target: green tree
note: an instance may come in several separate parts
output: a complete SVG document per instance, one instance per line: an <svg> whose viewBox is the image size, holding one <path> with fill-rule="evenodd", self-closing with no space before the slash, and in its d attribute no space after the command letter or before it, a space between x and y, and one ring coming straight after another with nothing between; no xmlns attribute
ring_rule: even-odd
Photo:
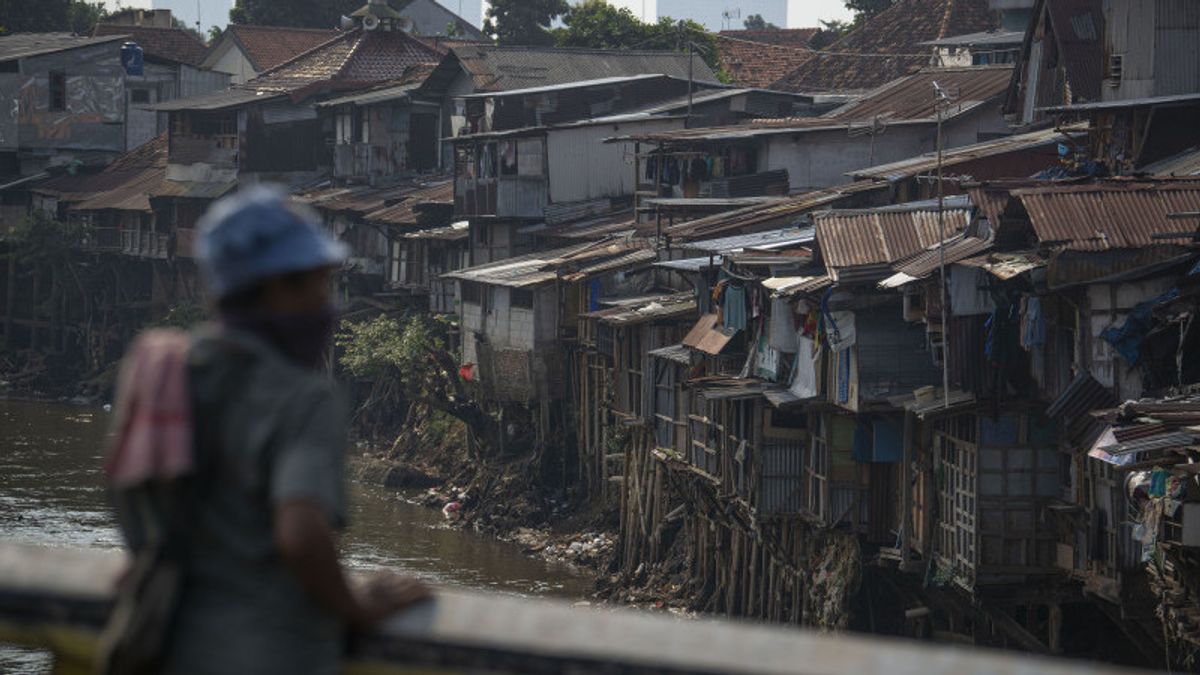
<svg viewBox="0 0 1200 675"><path fill-rule="evenodd" d="M566 0L491 0L483 29L484 33L503 45L525 45L546 46L554 44L555 38L550 28L555 19L567 13L570 8Z"/></svg>
<svg viewBox="0 0 1200 675"><path fill-rule="evenodd" d="M844 0L845 6L855 13L854 26L856 27L869 20L890 7L896 0Z"/></svg>
<svg viewBox="0 0 1200 675"><path fill-rule="evenodd" d="M82 34L90 33L96 24L108 14L102 2L88 2L84 0L0 0L0 34L8 32L74 32Z"/></svg>
<svg viewBox="0 0 1200 675"><path fill-rule="evenodd" d="M761 14L752 14L745 19L743 23L745 29L750 30L778 30L779 26L766 21Z"/></svg>
<svg viewBox="0 0 1200 675"><path fill-rule="evenodd" d="M838 20L821 20L822 29L820 33L810 42L810 46L816 49L822 49L832 43L843 37L853 30L855 26L853 22Z"/></svg>
<svg viewBox="0 0 1200 675"><path fill-rule="evenodd" d="M569 9L562 17L564 27L554 30L555 45L563 47L606 49L688 50L689 43L696 46L700 57L715 70L719 69L715 37L695 21L678 21L664 16L654 23L643 23L628 8L617 8L601 0L586 0Z"/></svg>
<svg viewBox="0 0 1200 675"><path fill-rule="evenodd" d="M237 0L230 12L231 23L240 24L282 26L313 28L337 28L341 16L350 14L363 6L365 0Z"/></svg>
<svg viewBox="0 0 1200 675"><path fill-rule="evenodd" d="M209 45L213 45L220 40L224 33L224 30L219 26L214 25L209 28L207 36Z"/></svg>
<svg viewBox="0 0 1200 675"><path fill-rule="evenodd" d="M475 401L469 384L459 377L457 360L447 349L447 327L443 322L423 314L414 314L404 318L381 316L371 320L345 323L337 341L341 356L338 364L349 374L372 385L369 397L359 410L398 408L409 402L419 402L432 409L463 421L482 449L500 447L500 422Z"/></svg>

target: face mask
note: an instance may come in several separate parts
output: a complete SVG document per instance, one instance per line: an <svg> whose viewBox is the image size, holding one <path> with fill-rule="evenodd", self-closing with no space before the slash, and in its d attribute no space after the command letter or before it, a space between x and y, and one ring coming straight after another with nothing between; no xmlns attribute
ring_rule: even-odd
<svg viewBox="0 0 1200 675"><path fill-rule="evenodd" d="M259 310L223 314L222 319L226 325L253 333L264 339L286 356L304 367L319 369L324 365L325 359L330 350L338 320L338 314L334 307L330 306L315 312L292 314L275 313Z"/></svg>

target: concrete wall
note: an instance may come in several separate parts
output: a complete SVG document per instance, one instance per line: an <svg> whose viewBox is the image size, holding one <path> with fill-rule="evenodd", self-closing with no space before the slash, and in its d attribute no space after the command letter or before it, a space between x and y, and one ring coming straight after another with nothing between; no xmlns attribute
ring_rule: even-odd
<svg viewBox="0 0 1200 675"><path fill-rule="evenodd" d="M16 110L18 146L24 151L40 151L51 154L82 150L120 153L126 149L125 128L125 74L120 64L120 41L25 59L20 62L20 74L4 74L0 87L7 104ZM51 71L64 73L66 77L66 105L63 111L50 111L50 75ZM11 134L11 123L0 125L0 133ZM3 138L0 147L10 146L11 141Z"/></svg>
<svg viewBox="0 0 1200 675"><path fill-rule="evenodd" d="M610 124L553 130L547 133L547 150L550 181L549 197L551 203L569 203L587 201L600 198L632 195L635 189L634 163L632 143L603 143L604 139L628 134L663 131L683 128L683 119L665 119L620 124Z"/></svg>
<svg viewBox="0 0 1200 675"><path fill-rule="evenodd" d="M851 137L845 129L765 137L765 152L760 152L758 171L784 170L788 171L791 192L805 191L841 185L850 181L846 173L913 157L936 150L936 127L932 124L890 126L873 139L860 136ZM947 122L944 128L946 149L977 143L988 135L1008 132L997 102Z"/></svg>
<svg viewBox="0 0 1200 675"><path fill-rule="evenodd" d="M232 41L227 41L227 47L222 47L223 52L214 63L212 70L230 75L231 84L242 84L253 78L258 74L242 51L232 44Z"/></svg>

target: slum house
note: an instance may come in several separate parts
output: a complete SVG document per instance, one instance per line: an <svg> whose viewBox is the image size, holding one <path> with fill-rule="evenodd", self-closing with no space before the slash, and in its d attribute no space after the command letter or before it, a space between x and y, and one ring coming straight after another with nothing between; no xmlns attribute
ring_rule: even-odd
<svg viewBox="0 0 1200 675"><path fill-rule="evenodd" d="M649 74L659 74L681 80L691 80L699 86L721 84L703 59L672 51L572 49L523 46L499 46L477 43L451 45L449 57L441 62L429 78L431 84L446 92L443 115L449 124L441 129L444 137L460 136L468 126L465 105L459 108L459 97L482 92L500 92ZM448 156L442 159L447 166L454 160Z"/></svg>
<svg viewBox="0 0 1200 675"><path fill-rule="evenodd" d="M425 306L426 296L392 296L391 290L400 285L409 274L428 275L428 270L408 269L407 248L402 245L403 235L417 230L444 227L451 224L453 207L450 198L452 184L446 177L404 183L384 188L374 188L367 186L328 186L297 195L296 199L311 206L321 215L326 227L348 245L352 253L344 270L345 292L352 298L371 296L379 299L384 296L403 302L404 306Z"/></svg>
<svg viewBox="0 0 1200 675"><path fill-rule="evenodd" d="M440 131L442 127L442 93L431 86L428 77L434 65L409 68L402 77L381 87L336 98L316 104L324 119L331 120L335 131L333 153L333 181L340 183L363 183L373 186L383 186L416 174L443 170Z"/></svg>
<svg viewBox="0 0 1200 675"><path fill-rule="evenodd" d="M937 50L936 62L945 67L983 66L1015 63L1018 59L1025 34L1023 28L1016 30L1007 30L997 29L981 32L943 38L921 43L921 46L931 47Z"/></svg>
<svg viewBox="0 0 1200 675"><path fill-rule="evenodd" d="M677 116L648 116L636 114L539 127L455 137L455 215L471 222L471 264L480 265L531 251L532 240L526 228L543 222L550 227L602 215L621 209L634 194L634 180L626 162L632 151L627 145L601 142L615 133L643 133L682 128L684 120Z"/></svg>
<svg viewBox="0 0 1200 675"><path fill-rule="evenodd" d="M11 179L36 175L52 166L77 162L98 167L129 149L137 147L162 132L157 119L138 109L147 97L165 100L223 88L226 82L222 76L203 71L174 57L161 56L154 42L150 53L122 45L130 39L130 30L123 26L120 33L87 37L61 33L17 34L0 37L0 100L5 100L5 113L0 116L0 176ZM145 61L126 68L124 60L133 58L135 52L146 55Z"/></svg>
<svg viewBox="0 0 1200 675"><path fill-rule="evenodd" d="M1171 383L1179 329L1167 329L1164 354L1129 369L1109 340L1143 306L1170 303L1171 269L1188 270L1189 256L1169 214L1194 202L1194 184L1167 182L1136 183L1104 181L1094 183L1013 187L1008 201L984 209L988 223L902 263L880 287L902 291L904 317L935 331L946 325L942 348L950 390L916 390L906 399L897 398L917 419L913 461L944 476L935 484L923 470L904 493L911 519L902 530L907 544L899 553L901 569L922 569L932 561L946 581L975 595L984 625L996 626L1026 648L1051 651L1062 649L1062 607L1083 601L1077 579L1089 594L1115 603L1107 614L1129 633L1148 617L1144 601L1134 601L1136 584L1130 584L1128 528L1123 519L1120 478L1106 463L1084 456L1103 432L1087 418L1089 410ZM1031 618L1011 625L1011 610L1030 607L1051 618L1047 624ZM940 266L947 268L948 313L943 311ZM1153 640L1137 639L1157 662L1162 652ZM971 189L978 202L997 201L981 187ZM938 612L960 613L950 604L939 604Z"/></svg>
<svg viewBox="0 0 1200 675"><path fill-rule="evenodd" d="M1009 136L943 151L940 160L937 152L928 153L891 163L851 171L848 175L859 181L879 181L888 184L894 201L901 202L936 198L938 187L936 177L939 163L943 172L942 190L945 195L965 194L967 185L1011 177L1027 177L1047 173L1067 175L1081 172L1075 163L1078 156L1085 151L1090 141L1087 124L1079 124L1057 129L1048 129Z"/></svg>
<svg viewBox="0 0 1200 675"><path fill-rule="evenodd" d="M945 147L958 147L1008 132L997 103L1010 77L1008 65L982 68L928 70L889 84L861 99L817 118L758 121L743 125L624 136L613 140L634 141L638 161L635 165L640 182L649 182L649 196L660 198L728 198L806 192L845 184L848 172L885 161L905 159L934 148L937 140L937 103L933 94L935 81L958 94L954 105L943 111Z"/></svg>
<svg viewBox="0 0 1200 675"><path fill-rule="evenodd" d="M572 443L569 402L575 385L572 381L571 353L577 341L580 314L598 308L602 297L655 293L655 276L646 270L657 254L646 243L634 240L611 240L509 258L460 270L445 276L457 281L463 343L462 358L483 395L483 399L494 405L511 432L501 443L513 451L537 450L544 470L555 469L565 482L577 474L574 457L565 453Z"/></svg>
<svg viewBox="0 0 1200 675"><path fill-rule="evenodd" d="M1047 117L1041 109L1054 106L1101 101L1104 72L1104 44L1105 26L1102 0L1038 0L1033 10L1031 23L1025 34L1019 57L1020 66L1015 70L1005 110L1024 126L1042 122Z"/></svg>
<svg viewBox="0 0 1200 675"><path fill-rule="evenodd" d="M731 83L737 86L770 89L775 82L792 72L813 55L813 48L807 44L776 44L761 42L740 34L748 31L723 31L715 36L718 59L721 70L729 75Z"/></svg>
<svg viewBox="0 0 1200 675"><path fill-rule="evenodd" d="M993 6L1020 13L1027 1L1011 2L1000 0L899 0L845 36L820 50L790 73L773 84L772 89L805 93L835 92L842 93L866 92L932 65L945 65L936 60L938 49L922 44L941 39L993 30L1002 27L1004 12L992 12Z"/></svg>
<svg viewBox="0 0 1200 675"><path fill-rule="evenodd" d="M1194 93L1046 108L1066 124L1085 119L1093 130L1088 147L1079 153L1079 159L1093 174L1132 175L1146 172L1143 167L1174 157L1183 149L1200 145L1200 130L1191 122L1200 111L1200 87Z"/></svg>
<svg viewBox="0 0 1200 675"><path fill-rule="evenodd" d="M316 184L331 173L330 143L313 143L313 139L335 139L335 130L326 127L315 106L323 97L350 90L366 88L404 76L409 69L436 63L442 54L394 27L388 18L373 23L374 30L360 26L267 72L247 84L205 96L158 105L156 109L169 114L171 122L167 179L157 196L174 203L176 218L173 227L190 229L214 197L242 183L274 182L295 187Z"/></svg>
<svg viewBox="0 0 1200 675"><path fill-rule="evenodd" d="M28 349L82 363L88 372L107 366L120 356L136 330L174 305L199 299L198 280L192 257L192 229L169 230L170 206L152 197L166 179L167 139L165 134L117 159L99 173L55 176L30 185L31 217L50 218L69 225L79 236L68 258L52 268L42 265L11 265L6 276L9 292L4 312L4 340L13 350Z"/></svg>
<svg viewBox="0 0 1200 675"><path fill-rule="evenodd" d="M705 82L694 82L670 76L647 73L496 92L482 92L463 96L455 103L462 108L465 123L459 134L464 135L512 130L525 127L539 127L641 111L654 104L687 97L690 91L694 97L711 91L728 89ZM789 101L795 97L780 93L780 98Z"/></svg>
<svg viewBox="0 0 1200 675"><path fill-rule="evenodd" d="M127 73L126 82L129 104L126 125L126 147L132 151L168 129L166 117L143 107L165 101L186 98L226 88L230 80L225 74L204 69L202 63L207 47L195 35L181 28L164 28L107 23L100 23L94 30L94 36L124 36L141 48L143 56L142 70L140 74Z"/></svg>

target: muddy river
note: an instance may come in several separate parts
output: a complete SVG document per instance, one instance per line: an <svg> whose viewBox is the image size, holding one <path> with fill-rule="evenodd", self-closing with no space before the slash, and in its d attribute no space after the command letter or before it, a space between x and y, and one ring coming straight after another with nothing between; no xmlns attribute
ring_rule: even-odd
<svg viewBox="0 0 1200 675"><path fill-rule="evenodd" d="M99 465L109 414L100 409L71 407L55 404L0 400L0 540L48 546L113 548L121 543L100 482ZM361 569L389 568L417 575L436 583L515 594L581 597L589 590L591 581L571 568L528 557L514 546L447 527L440 513L406 503L396 492L356 484L351 491L351 526L344 541L344 556L351 566ZM30 675L49 672L49 658L43 653L0 645L0 673Z"/></svg>

